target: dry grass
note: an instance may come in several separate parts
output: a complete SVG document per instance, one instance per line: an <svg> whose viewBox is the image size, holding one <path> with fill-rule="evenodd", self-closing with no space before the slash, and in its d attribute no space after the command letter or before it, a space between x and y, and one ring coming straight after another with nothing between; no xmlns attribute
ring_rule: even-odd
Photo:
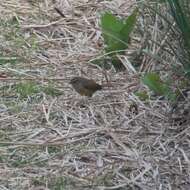
<svg viewBox="0 0 190 190"><path fill-rule="evenodd" d="M1 52L8 58L17 57L15 64L1 64L0 70L2 81L1 87L7 86L0 99L0 189L51 189L55 190L62 189L97 189L101 190L106 189L140 189L146 190L159 189L189 189L189 163L190 152L189 145L189 125L179 126L174 126L168 119L169 106L167 102L157 100L146 102L141 101L133 94L136 90L144 88L140 82L139 75L129 68L125 72L115 73L113 69L107 72L107 76L113 85L100 92L96 93L91 99L83 99L72 90L68 82L72 77L80 75L92 78L101 83L107 83L104 74L100 68L89 63L101 54L103 48L101 34L98 24L100 13L106 10L110 10L121 16L127 16L134 5L133 0L108 1L62 0L55 2L49 0L39 1L13 0L5 1L0 1L1 22L9 23L16 19L21 28L15 31L15 26L1 27ZM40 92L32 97L24 98L18 98L13 90L15 85L21 81L29 80L36 81L38 85L46 86L50 83L63 94L59 96L52 96ZM141 68L142 72L152 67L154 60L144 56L142 62L146 69ZM129 110L134 102L138 108L138 114L134 114ZM55 6L62 10L65 17L61 17L55 10ZM157 54L160 49L154 45L152 52ZM152 35L155 39L155 30Z"/></svg>

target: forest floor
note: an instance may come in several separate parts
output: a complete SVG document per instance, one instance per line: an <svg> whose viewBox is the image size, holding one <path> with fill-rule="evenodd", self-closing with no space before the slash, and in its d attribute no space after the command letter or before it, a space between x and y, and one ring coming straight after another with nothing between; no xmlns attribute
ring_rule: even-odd
<svg viewBox="0 0 190 190"><path fill-rule="evenodd" d="M138 72L128 69L122 72L115 72L113 68L105 72L98 66L92 63L103 55L103 41L99 24L101 13L110 10L122 17L128 17L136 2L123 0L103 1L96 0L92 1L84 0L62 0L56 2L48 0L1 0L0 5L0 37L1 41L0 68L1 89L0 106L0 189L7 190L22 190L26 189L37 190L65 190L72 189L83 190L126 189L130 190L183 189L190 189L189 174L189 127L174 126L168 119L169 106L166 101L157 99L146 102L141 101L134 94L138 89L145 89L140 80ZM69 83L70 79L76 76L82 76L93 79L100 84L106 84L109 80L111 85L96 93L90 98L83 98L74 91ZM56 11L55 7L62 11L63 17ZM133 113L132 108L137 110Z"/></svg>

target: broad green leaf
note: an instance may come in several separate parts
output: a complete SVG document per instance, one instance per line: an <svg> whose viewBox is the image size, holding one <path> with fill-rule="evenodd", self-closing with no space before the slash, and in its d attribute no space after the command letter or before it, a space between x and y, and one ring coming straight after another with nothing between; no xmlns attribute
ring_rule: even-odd
<svg viewBox="0 0 190 190"><path fill-rule="evenodd" d="M101 24L103 32L106 31L114 33L119 33L123 27L123 21L118 19L117 17L110 13L106 12L106 13L102 15L101 20Z"/></svg>
<svg viewBox="0 0 190 190"><path fill-rule="evenodd" d="M120 32L122 29L124 24L122 20L120 20L116 17L110 13L105 13L101 18L101 23L103 35L105 43L107 46L106 51L108 52L120 50L125 49L126 46L122 40L122 36L121 36Z"/></svg>
<svg viewBox="0 0 190 190"><path fill-rule="evenodd" d="M122 50L125 50L127 47L129 39L129 36L136 22L136 18L137 10L135 10L126 20L117 18L117 17L112 14L107 12L108 13L103 14L101 18L101 25L104 41L106 45L106 52L112 52L114 51L116 53Z"/></svg>
<svg viewBox="0 0 190 190"><path fill-rule="evenodd" d="M129 42L129 38L130 34L133 30L136 23L137 11L137 9L135 9L131 15L127 18L123 27L120 33L121 33L121 35L124 41L127 43Z"/></svg>

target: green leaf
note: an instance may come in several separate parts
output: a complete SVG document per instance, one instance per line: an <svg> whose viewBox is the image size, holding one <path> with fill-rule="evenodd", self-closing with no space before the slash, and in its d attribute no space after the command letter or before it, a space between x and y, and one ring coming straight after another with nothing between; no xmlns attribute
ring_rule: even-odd
<svg viewBox="0 0 190 190"><path fill-rule="evenodd" d="M101 24L103 31L110 31L108 32L116 33L120 32L123 27L123 21L118 19L117 17L110 13L106 12L101 18Z"/></svg>
<svg viewBox="0 0 190 190"><path fill-rule="evenodd" d="M137 10L134 10L132 14L126 19L120 19L118 18L112 14L107 12L101 16L101 25L104 41L106 45L106 52L114 52L113 54L120 52L122 53L123 52L121 51L126 49L128 45L129 39L130 34L133 29L135 25L136 21Z"/></svg>
<svg viewBox="0 0 190 190"><path fill-rule="evenodd" d="M129 37L134 28L135 24L136 24L137 14L137 9L135 9L131 15L127 18L123 27L120 33L121 33L121 35L124 41L127 43L129 42Z"/></svg>
<svg viewBox="0 0 190 190"><path fill-rule="evenodd" d="M130 40L130 35L136 23L137 12L136 8L131 15L126 19L120 19L115 16L111 13L107 12L102 15L101 18L101 23L102 33L106 47L105 45L105 51L109 54L107 55L111 58L111 62L117 71L122 71L120 70L126 69L125 68L121 62L116 56L117 53L122 54L124 53L128 46L128 44Z"/></svg>
<svg viewBox="0 0 190 190"><path fill-rule="evenodd" d="M101 21L102 31L103 33L104 41L107 46L106 51L109 52L125 49L126 46L127 45L122 42L122 36L120 34L121 29L122 31L123 25L123 21L118 19L113 15L110 13L106 13L102 16Z"/></svg>

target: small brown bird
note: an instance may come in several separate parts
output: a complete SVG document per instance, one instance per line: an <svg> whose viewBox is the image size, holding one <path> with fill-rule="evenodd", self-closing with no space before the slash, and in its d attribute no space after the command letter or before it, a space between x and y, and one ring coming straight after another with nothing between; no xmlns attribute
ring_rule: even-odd
<svg viewBox="0 0 190 190"><path fill-rule="evenodd" d="M91 97L95 92L102 89L102 86L96 83L94 80L81 77L73 77L75 78L71 79L70 83L73 87L80 95L85 96Z"/></svg>

